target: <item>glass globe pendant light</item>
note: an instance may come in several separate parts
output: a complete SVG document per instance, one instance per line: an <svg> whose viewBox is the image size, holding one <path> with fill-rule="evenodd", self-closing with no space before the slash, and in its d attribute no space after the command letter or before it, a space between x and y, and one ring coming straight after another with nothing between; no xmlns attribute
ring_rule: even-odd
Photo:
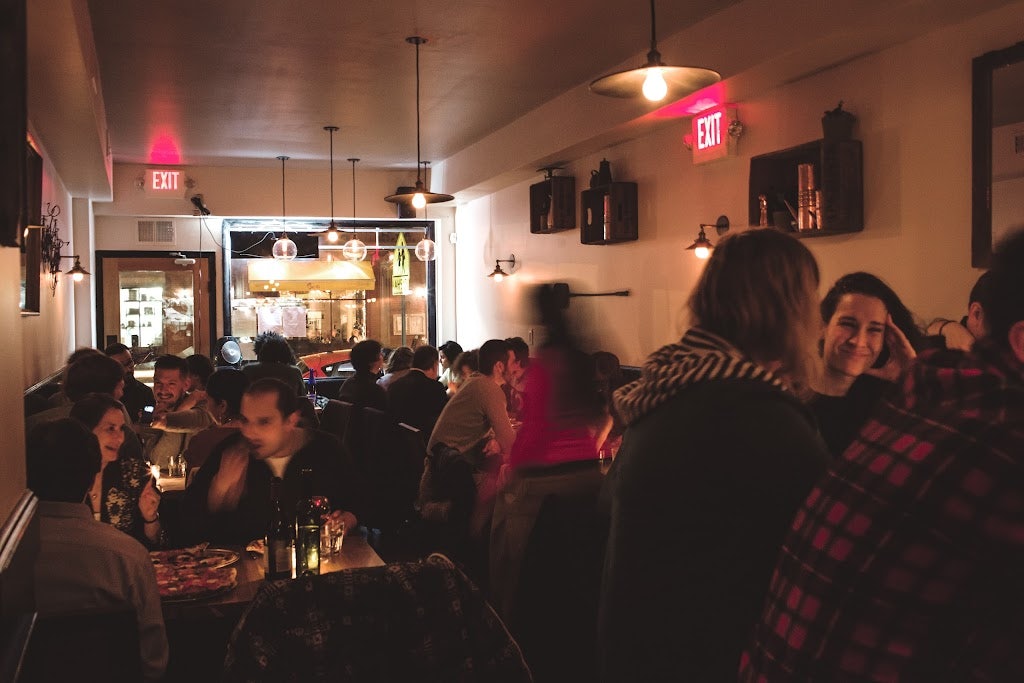
<svg viewBox="0 0 1024 683"><path fill-rule="evenodd" d="M287 231L285 195L285 163L290 157L281 155L276 158L281 161L282 197L282 230L281 235L274 243L272 249L272 255L274 259L288 261L294 260L297 255L297 246L287 235Z"/></svg>
<svg viewBox="0 0 1024 683"><path fill-rule="evenodd" d="M357 236L353 229L353 237L344 244L342 248L343 255L348 261L356 262L364 260L367 253L367 247ZM361 159L357 158L347 158L352 165L352 217L354 222L356 214L356 200L355 165Z"/></svg>
<svg viewBox="0 0 1024 683"><path fill-rule="evenodd" d="M415 246L414 252L419 261L434 261L436 257L435 250L436 246L434 241L428 237L429 233L425 232L423 237ZM431 162L423 160L422 164L425 170L427 165ZM426 206L424 203L424 219L426 219Z"/></svg>

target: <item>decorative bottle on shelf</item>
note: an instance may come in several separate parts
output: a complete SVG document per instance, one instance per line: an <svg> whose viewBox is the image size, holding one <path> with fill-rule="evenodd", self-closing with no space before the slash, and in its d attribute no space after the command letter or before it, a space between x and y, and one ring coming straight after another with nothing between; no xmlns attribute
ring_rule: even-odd
<svg viewBox="0 0 1024 683"><path fill-rule="evenodd" d="M280 497L282 481L279 477L272 477L270 485L270 517L265 540L265 576L267 580L288 579L293 577L295 554L295 544L293 527L285 516L281 506Z"/></svg>
<svg viewBox="0 0 1024 683"><path fill-rule="evenodd" d="M313 471L309 468L301 470L302 497L297 504L295 525L296 537L296 576L319 574L321 529L324 515L329 514L329 505L325 497L313 495Z"/></svg>

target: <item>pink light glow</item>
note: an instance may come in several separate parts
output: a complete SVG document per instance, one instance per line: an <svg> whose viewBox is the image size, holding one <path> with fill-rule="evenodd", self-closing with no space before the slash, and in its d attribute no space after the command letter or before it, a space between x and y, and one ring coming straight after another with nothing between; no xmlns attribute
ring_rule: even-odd
<svg viewBox="0 0 1024 683"><path fill-rule="evenodd" d="M181 164L181 157L177 143L171 135L167 133L160 134L151 144L148 163L159 165L176 165Z"/></svg>
<svg viewBox="0 0 1024 683"><path fill-rule="evenodd" d="M663 106L650 114L657 118L666 118L670 119L690 117L704 110L724 104L727 100L724 85L720 82L704 88L682 99Z"/></svg>

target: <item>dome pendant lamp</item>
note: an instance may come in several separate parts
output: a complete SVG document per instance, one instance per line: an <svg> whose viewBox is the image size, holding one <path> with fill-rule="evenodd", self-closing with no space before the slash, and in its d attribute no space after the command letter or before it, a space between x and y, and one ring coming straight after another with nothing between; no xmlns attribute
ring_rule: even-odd
<svg viewBox="0 0 1024 683"><path fill-rule="evenodd" d="M344 244L342 248L343 255L348 261L356 262L364 260L367 253L367 246L358 237L353 226L353 237ZM354 222L356 214L356 185L355 178L356 174L355 167L356 163L361 160L358 158L350 158L346 159L352 164L352 217Z"/></svg>
<svg viewBox="0 0 1024 683"><path fill-rule="evenodd" d="M334 208L334 178L333 155L333 134L340 129L336 126L325 126L324 130L329 131L330 143L330 199L331 217L328 229L325 234L327 241L332 244L336 244L340 238L340 233L334 219L335 215Z"/></svg>
<svg viewBox="0 0 1024 683"><path fill-rule="evenodd" d="M287 235L286 209L285 200L285 162L291 157L285 156L278 156L277 159L281 161L282 195L282 229L281 236L274 243L272 249L272 255L274 259L288 261L294 260L297 255L297 246Z"/></svg>
<svg viewBox="0 0 1024 683"><path fill-rule="evenodd" d="M419 46L427 42L427 39L419 36L406 37L406 42L415 45L416 63L416 109L417 131L417 178L413 193L397 193L385 197L385 201L393 203L409 203L416 209L424 208L428 204L447 202L453 200L454 196L446 194L429 192L425 188L420 171L422 166L421 155L420 118L420 81L419 58Z"/></svg>
<svg viewBox="0 0 1024 683"><path fill-rule="evenodd" d="M600 95L624 98L632 98L642 94L648 101L659 102L669 97L673 100L677 100L721 80L721 75L713 70L697 67L668 66L662 62L656 43L655 0L650 0L651 24L651 41L646 63L639 68L617 72L603 76L591 82L590 89Z"/></svg>

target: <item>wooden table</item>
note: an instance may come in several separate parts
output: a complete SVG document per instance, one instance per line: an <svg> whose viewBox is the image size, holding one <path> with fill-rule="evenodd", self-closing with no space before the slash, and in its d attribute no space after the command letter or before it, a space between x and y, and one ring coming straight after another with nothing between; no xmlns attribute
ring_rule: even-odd
<svg viewBox="0 0 1024 683"><path fill-rule="evenodd" d="M240 559L234 566L237 570L237 586L228 592L202 600L163 603L163 611L170 649L170 660L166 678L169 683L219 680L228 641L236 623L255 597L264 581L263 556L253 557L242 548L230 548L239 551ZM385 564L362 535L345 536L341 553L321 563L321 574L349 569L381 566Z"/></svg>

